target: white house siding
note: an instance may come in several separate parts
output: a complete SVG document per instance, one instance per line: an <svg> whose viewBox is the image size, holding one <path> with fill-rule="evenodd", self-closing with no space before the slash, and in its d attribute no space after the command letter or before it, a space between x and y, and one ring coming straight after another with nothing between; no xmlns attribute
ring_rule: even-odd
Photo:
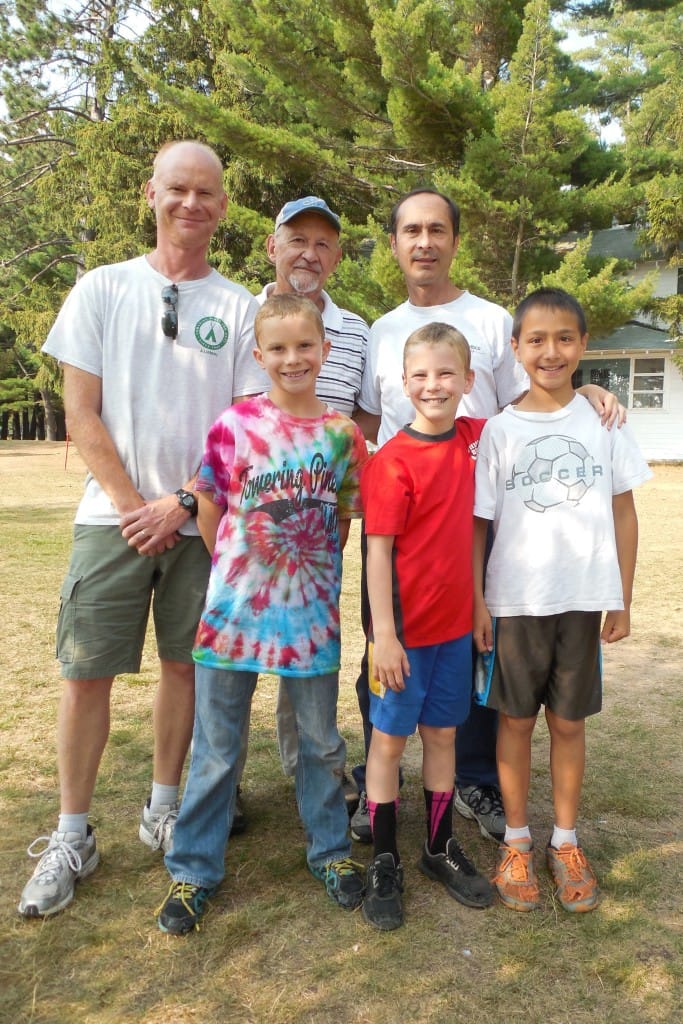
<svg viewBox="0 0 683 1024"><path fill-rule="evenodd" d="M667 335L666 324L641 312L635 320L618 329L608 338L592 339L582 365L589 364L592 357L610 359L664 358L663 408L628 408L628 420L644 455L649 461L683 461L683 376L671 357L673 346ZM592 237L591 254L628 260L636 264L628 271L627 279L633 285L639 282L647 275L654 272L654 295L660 298L676 294L678 285L678 269L669 264L662 253L646 258L639 241L639 230L629 225L622 225L609 229L595 231Z"/></svg>
<svg viewBox="0 0 683 1024"><path fill-rule="evenodd" d="M664 407L660 409L628 409L628 421L635 435L644 456L648 461L656 461L683 460L683 378L670 355L666 355L664 390Z"/></svg>

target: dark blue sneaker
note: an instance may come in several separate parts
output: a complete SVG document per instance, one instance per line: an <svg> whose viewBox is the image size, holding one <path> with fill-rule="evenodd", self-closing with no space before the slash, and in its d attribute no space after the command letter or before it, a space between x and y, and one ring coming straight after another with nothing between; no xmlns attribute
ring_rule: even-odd
<svg viewBox="0 0 683 1024"><path fill-rule="evenodd" d="M355 909L361 905L364 893L364 870L362 866L348 858L336 860L325 865L310 869L315 877L324 882L327 894L338 904L346 909Z"/></svg>
<svg viewBox="0 0 683 1024"><path fill-rule="evenodd" d="M199 920L204 912L205 905L213 890L188 883L173 881L170 886L168 893L164 902L157 912L157 922L161 931L172 934L183 935L194 929L199 930Z"/></svg>

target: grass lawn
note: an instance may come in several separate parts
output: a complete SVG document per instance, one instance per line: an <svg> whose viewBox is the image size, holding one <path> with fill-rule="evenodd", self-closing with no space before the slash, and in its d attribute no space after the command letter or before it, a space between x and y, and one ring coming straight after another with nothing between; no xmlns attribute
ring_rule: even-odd
<svg viewBox="0 0 683 1024"><path fill-rule="evenodd" d="M20 892L32 869L25 849L36 836L53 830L58 801L53 728L60 685L53 657L55 608L70 545L71 520L82 486L83 467L73 449L64 467L64 444L0 442L2 613L0 628L2 671L0 767L1 836L0 1021L4 1024L405 1024L672 1024L683 1019L681 988L681 682L683 678L683 543L680 537L683 467L657 466L654 480L636 492L642 534L631 638L606 651L604 712L588 722L588 764L579 834L602 883L603 899L596 912L571 918L556 905L541 858L552 821L545 726L539 721L535 741L531 804L544 908L523 916L497 905L485 911L469 910L452 900L414 867L424 835L419 740L409 741L400 816L400 841L406 876L406 927L385 935L368 927L360 914L339 910L307 871L291 781L281 775L274 730L275 680L264 676L256 692L244 793L250 829L229 844L226 879L198 933L179 939L159 932L154 915L169 882L161 859L137 839L138 819L151 776L151 705L155 682L153 648L149 643L141 675L121 677L114 687L111 736L101 767L91 818L97 830L102 866L78 888L74 904L52 919L24 921L15 911ZM343 603L344 645L339 716L351 764L362 757L362 739L354 687L363 642L358 619L358 529L355 523L346 553ZM481 870L492 871L497 849L456 813L457 834ZM371 850L355 845L354 856L366 864Z"/></svg>

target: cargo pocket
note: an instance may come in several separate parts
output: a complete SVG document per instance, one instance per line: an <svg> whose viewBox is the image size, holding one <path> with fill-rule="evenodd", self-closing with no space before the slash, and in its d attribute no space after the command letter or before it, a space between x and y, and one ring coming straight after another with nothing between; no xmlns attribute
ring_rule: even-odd
<svg viewBox="0 0 683 1024"><path fill-rule="evenodd" d="M61 591L56 633L56 658L63 664L69 664L73 662L76 643L75 632L77 589L83 576L67 574L62 585Z"/></svg>

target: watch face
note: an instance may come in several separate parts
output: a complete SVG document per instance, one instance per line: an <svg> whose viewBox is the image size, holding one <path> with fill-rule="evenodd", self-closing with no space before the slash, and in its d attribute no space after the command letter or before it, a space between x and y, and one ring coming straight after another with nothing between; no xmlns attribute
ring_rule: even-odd
<svg viewBox="0 0 683 1024"><path fill-rule="evenodd" d="M185 509L190 512L191 515L195 515L198 508L197 498L190 492L180 489L176 493L180 505Z"/></svg>

